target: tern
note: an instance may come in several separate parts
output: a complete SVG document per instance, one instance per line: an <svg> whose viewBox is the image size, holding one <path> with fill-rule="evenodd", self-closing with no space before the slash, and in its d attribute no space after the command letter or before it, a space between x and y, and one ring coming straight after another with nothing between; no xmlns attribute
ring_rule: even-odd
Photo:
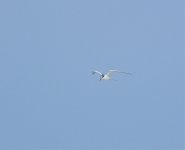
<svg viewBox="0 0 185 150"><path fill-rule="evenodd" d="M95 70L91 72L93 73L91 74L99 74L100 76L100 81L103 80L111 80L113 72L114 73L122 73L130 75L133 75L131 73L119 71L120 70L109 70L106 74L102 74L102 73L96 70Z"/></svg>

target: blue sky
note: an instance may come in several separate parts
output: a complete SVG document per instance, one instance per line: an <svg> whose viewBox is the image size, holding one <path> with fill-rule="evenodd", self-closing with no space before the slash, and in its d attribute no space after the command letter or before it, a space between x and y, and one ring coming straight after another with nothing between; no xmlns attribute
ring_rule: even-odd
<svg viewBox="0 0 185 150"><path fill-rule="evenodd" d="M0 2L0 129L0 149L48 150L52 149L71 150L82 149L99 150L103 149L142 150L160 150L164 149L179 150L184 149L184 0L73 0L5 0ZM111 68L134 73L132 76L124 75L115 75L116 81L98 82L98 76L92 76L91 71L95 69L105 72Z"/></svg>

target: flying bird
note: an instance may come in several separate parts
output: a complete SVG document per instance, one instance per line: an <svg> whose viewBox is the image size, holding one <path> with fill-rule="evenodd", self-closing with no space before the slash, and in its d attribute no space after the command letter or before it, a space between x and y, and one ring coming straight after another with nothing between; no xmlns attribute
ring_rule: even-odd
<svg viewBox="0 0 185 150"><path fill-rule="evenodd" d="M92 71L92 74L99 74L100 76L100 81L103 80L110 80L112 78L112 74L117 73L122 73L126 74L131 75L131 73L119 71L120 70L109 70L106 74L102 74L102 73L96 70Z"/></svg>

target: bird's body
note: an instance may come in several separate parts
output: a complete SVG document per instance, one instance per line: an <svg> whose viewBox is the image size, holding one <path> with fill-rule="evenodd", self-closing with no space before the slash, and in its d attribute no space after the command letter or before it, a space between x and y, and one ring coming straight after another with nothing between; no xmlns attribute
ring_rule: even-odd
<svg viewBox="0 0 185 150"><path fill-rule="evenodd" d="M103 74L100 72L95 70L95 71L92 72L92 74L99 74L100 76L100 81L103 80L110 80L112 78L112 74L117 72L118 73L123 73L131 75L131 73L124 72L117 70L109 70L108 73L104 74Z"/></svg>
<svg viewBox="0 0 185 150"><path fill-rule="evenodd" d="M101 80L110 80L112 78L110 76L106 75L102 75Z"/></svg>

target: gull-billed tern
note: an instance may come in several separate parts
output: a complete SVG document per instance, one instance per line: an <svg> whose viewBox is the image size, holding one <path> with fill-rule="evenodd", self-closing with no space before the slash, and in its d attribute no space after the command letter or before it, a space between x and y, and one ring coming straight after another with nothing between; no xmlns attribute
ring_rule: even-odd
<svg viewBox="0 0 185 150"><path fill-rule="evenodd" d="M106 74L102 74L102 73L96 70L92 71L92 74L99 74L100 76L100 81L103 80L110 80L112 78L112 74L115 73L122 73L130 75L133 75L131 73L119 71L120 70L109 70Z"/></svg>

